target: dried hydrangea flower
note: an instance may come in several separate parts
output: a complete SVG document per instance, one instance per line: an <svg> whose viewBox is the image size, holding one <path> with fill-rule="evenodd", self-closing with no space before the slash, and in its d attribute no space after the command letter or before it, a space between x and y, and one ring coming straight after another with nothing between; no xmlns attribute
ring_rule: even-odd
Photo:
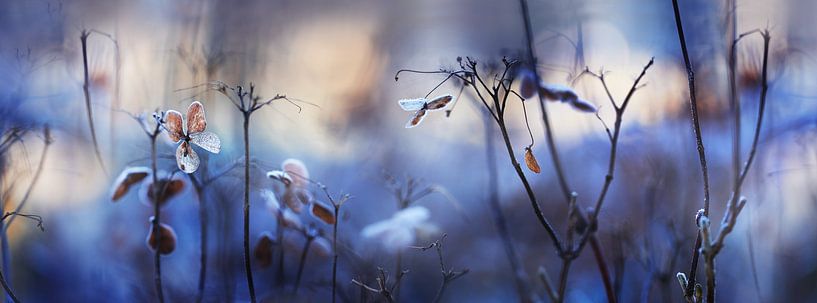
<svg viewBox="0 0 817 303"><path fill-rule="evenodd" d="M409 99L402 99L397 102L404 111L416 111L406 125L405 128L412 128L417 126L422 122L428 111L435 111L444 110L453 99L453 96L449 94L445 94L429 100L425 98Z"/></svg>
<svg viewBox="0 0 817 303"><path fill-rule="evenodd" d="M164 127L170 140L176 143L181 142L176 151L176 158L179 169L188 174L196 171L199 165L200 160L190 144L190 142L212 153L220 153L221 143L219 137L213 133L205 131L207 125L205 115L204 107L200 102L195 101L188 107L186 125L185 124L185 119L180 112L173 110L169 110L165 115Z"/></svg>

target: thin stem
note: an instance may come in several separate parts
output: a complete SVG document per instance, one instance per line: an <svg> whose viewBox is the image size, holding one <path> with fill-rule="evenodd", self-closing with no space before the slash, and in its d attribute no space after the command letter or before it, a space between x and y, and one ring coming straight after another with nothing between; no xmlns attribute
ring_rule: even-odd
<svg viewBox="0 0 817 303"><path fill-rule="evenodd" d="M703 179L704 201L704 215L709 215L710 194L708 170L704 146L701 131L695 89L695 81L693 68L689 57L681 19L680 12L677 0L671 0L673 6L674 16L679 42L684 60L688 78L691 117ZM699 257L701 241L699 233L693 253L692 263L689 274L689 281L686 292L686 297L691 297L693 293L696 279L697 265Z"/></svg>
<svg viewBox="0 0 817 303"><path fill-rule="evenodd" d="M336 296L337 274L338 253L337 250L337 238L339 218L339 205L333 203L334 209L334 215L335 221L333 225L333 257L332 280L332 303L336 303Z"/></svg>
<svg viewBox="0 0 817 303"><path fill-rule="evenodd" d="M87 50L87 39L92 32L91 31L83 30L80 37L82 50L84 73L84 79L83 90L85 99L86 111L90 131L96 157L104 173L108 176L108 173L101 155L97 139L96 131L94 126L89 84L89 72Z"/></svg>
<svg viewBox="0 0 817 303"><path fill-rule="evenodd" d="M42 153L41 153L38 166L26 191L19 203L17 207L15 208L14 213L19 213L23 208L27 202L36 184L37 184L43 170L48 150L50 146L53 141L50 135L50 129L46 125L43 131L44 139L44 145ZM12 216L9 220L2 232L6 232L13 222L16 216Z"/></svg>
<svg viewBox="0 0 817 303"><path fill-rule="evenodd" d="M311 236L307 238L301 254L297 273L296 280L293 293L297 294L300 284L303 271L305 267L306 260L308 255L309 249L314 238L315 237L311 237Z"/></svg>
<svg viewBox="0 0 817 303"><path fill-rule="evenodd" d="M557 297L560 303L565 301L565 294L568 274L572 263L572 259L566 258L563 262L561 271L560 275L560 279Z"/></svg>
<svg viewBox="0 0 817 303"><path fill-rule="evenodd" d="M493 126L489 116L484 115L484 122L486 154L488 177L488 189L490 194L488 200L493 220L498 233L503 244L507 259L514 275L514 279L520 300L524 302L528 300L528 293L527 286L524 279L524 272L519 264L511 235L508 228L502 208L499 202L498 175L497 161L495 151L495 144L493 136Z"/></svg>
<svg viewBox="0 0 817 303"><path fill-rule="evenodd" d="M244 218L243 231L243 251L246 276L251 302L256 303L256 298L251 267L249 234L250 230L250 221L249 210L250 206L249 195L250 186L249 155L249 127L251 111L244 111L243 117L244 145L244 195L243 214Z"/></svg>
<svg viewBox="0 0 817 303"><path fill-rule="evenodd" d="M161 275L161 254L160 256L161 246L160 248L162 233L159 228L160 222L160 204L158 191L160 186L152 186L151 194L153 198L154 206L154 216L152 224L153 232L155 235L157 246L154 253L154 267L155 265L154 279L157 296L159 302L164 302ZM157 166L156 136L158 132L154 132L150 138L151 140L151 158L152 184L158 185Z"/></svg>
<svg viewBox="0 0 817 303"><path fill-rule="evenodd" d="M15 295L8 284L2 272L2 270L0 270L0 283L4 289L6 293L11 299L13 302L18 303L20 302L18 298Z"/></svg>
<svg viewBox="0 0 817 303"><path fill-rule="evenodd" d="M208 239L207 235L208 231L207 227L208 223L208 216L203 193L203 188L197 186L197 192L199 200L199 209L200 231L200 268L198 286L198 293L196 302L202 302L204 295L206 280Z"/></svg>

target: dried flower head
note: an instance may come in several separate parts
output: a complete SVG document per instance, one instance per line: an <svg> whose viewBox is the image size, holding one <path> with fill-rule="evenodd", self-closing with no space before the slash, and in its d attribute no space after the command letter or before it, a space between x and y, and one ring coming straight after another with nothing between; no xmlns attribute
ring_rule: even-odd
<svg viewBox="0 0 817 303"><path fill-rule="evenodd" d="M115 202L124 196L130 189L134 185L144 180L148 176L150 175L150 169L146 167L129 167L124 169L117 178L113 185L111 193L111 200Z"/></svg>
<svg viewBox="0 0 817 303"><path fill-rule="evenodd" d="M204 107L200 102L195 101L188 107L186 125L185 124L185 119L180 112L173 110L169 110L165 115L164 127L170 140L175 143L181 142L176 151L176 158L179 169L188 174L196 171L199 165L200 160L190 144L190 142L212 153L220 153L221 143L219 137L213 133L205 131L207 125L205 115Z"/></svg>
<svg viewBox="0 0 817 303"><path fill-rule="evenodd" d="M405 127L408 128L412 128L418 126L424 119L428 111L435 111L444 110L453 100L453 96L449 94L445 94L429 100L425 98L409 99L402 99L397 102L404 111L416 111Z"/></svg>
<svg viewBox="0 0 817 303"><path fill-rule="evenodd" d="M159 232L161 235L160 243L157 243L156 238L156 231L154 230L152 222L154 218L150 216L150 228L151 230L146 240L146 244L151 251L156 251L158 247L158 249L160 254L167 255L171 253L175 250L177 241L177 236L173 228L167 224L161 223L159 225Z"/></svg>

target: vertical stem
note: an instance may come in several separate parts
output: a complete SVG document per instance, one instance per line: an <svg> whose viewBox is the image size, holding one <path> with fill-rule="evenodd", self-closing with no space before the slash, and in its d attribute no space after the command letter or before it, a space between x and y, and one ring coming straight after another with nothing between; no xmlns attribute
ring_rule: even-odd
<svg viewBox="0 0 817 303"><path fill-rule="evenodd" d="M203 188L197 188L199 200L200 237L201 237L200 241L201 245L200 250L200 269L198 285L198 294L196 302L200 303L203 299L206 280L207 258L208 239L207 234L208 216L204 197L202 194Z"/></svg>
<svg viewBox="0 0 817 303"><path fill-rule="evenodd" d="M335 221L333 225L333 258L332 281L332 303L336 303L336 293L337 271L338 256L337 249L337 240L339 207L338 205L334 205L334 215Z"/></svg>
<svg viewBox="0 0 817 303"><path fill-rule="evenodd" d="M83 89L85 100L86 110L88 122L95 153L96 156L104 173L108 175L105 165L100 152L95 129L93 121L93 117L90 93L89 90L89 73L87 51L87 39L91 32L83 30L80 37L81 42L84 72L84 80Z"/></svg>
<svg viewBox="0 0 817 303"><path fill-rule="evenodd" d="M294 288L294 293L297 294L300 284L302 275L305 265L306 260L311 242L315 239L312 237L308 237L303 248L299 263L299 265Z"/></svg>
<svg viewBox="0 0 817 303"><path fill-rule="evenodd" d="M2 273L2 271L6 271L6 273L10 273L9 256L10 252L9 247L5 225L5 222L0 220L0 235L3 239L0 239L0 243L2 252L2 269L0 269L0 276ZM14 298L10 290L9 282L8 282L3 279L3 286L7 291L8 296L5 301L10 301L8 300ZM0 210L5 210L5 205L6 197L0 197Z"/></svg>
<svg viewBox="0 0 817 303"><path fill-rule="evenodd" d="M398 250L396 258L395 271L394 276L395 274L396 279L395 279L397 284L394 288L394 290L392 296L392 297L395 303L399 301L399 297L402 278L399 278L402 271L402 251ZM402 209L406 207L401 207L401 209Z"/></svg>
<svg viewBox="0 0 817 303"><path fill-rule="evenodd" d="M246 275L251 302L255 303L256 299L251 268L249 231L250 227L249 208L250 207L249 200L250 179L249 164L249 126L251 111L244 111L244 118L243 128L244 132L244 170L245 176L244 181L244 198L243 213L244 217L243 234L244 262Z"/></svg>
<svg viewBox="0 0 817 303"><path fill-rule="evenodd" d="M152 186L151 194L153 198L154 206L154 218L152 224L153 232L155 236L157 245L154 254L154 264L155 268L154 279L157 296L159 302L164 302L161 275L161 257L160 253L161 249L161 238L162 234L159 229L160 219L160 207L158 191L159 189L158 183L157 168L156 134L156 133L151 136L151 159L152 181L154 186Z"/></svg>
<svg viewBox="0 0 817 303"><path fill-rule="evenodd" d="M690 108L694 134L695 135L698 154L703 178L704 188L704 214L708 216L709 212L710 191L709 190L709 178L705 153L700 126L695 89L694 73L689 56L685 38L678 4L677 0L671 0L673 5L674 15L679 41L688 77L690 100ZM689 281L685 296L690 297L693 293L696 279L697 267L700 254L701 238L700 233L698 233L695 247L693 251L693 256L692 263L689 274Z"/></svg>
<svg viewBox="0 0 817 303"><path fill-rule="evenodd" d="M558 293L558 299L560 303L565 301L565 294L568 274L572 263L572 259L566 258L563 263L562 269L560 275L560 279Z"/></svg>
<svg viewBox="0 0 817 303"><path fill-rule="evenodd" d="M488 171L488 189L490 193L489 200L493 221L504 247L507 258L512 271L519 296L520 301L525 302L529 301L528 295L527 286L524 280L524 273L519 264L515 250L501 206L499 202L498 183L498 171L495 152L495 143L493 139L492 125L493 121L489 115L484 115L484 123L486 154L487 167Z"/></svg>

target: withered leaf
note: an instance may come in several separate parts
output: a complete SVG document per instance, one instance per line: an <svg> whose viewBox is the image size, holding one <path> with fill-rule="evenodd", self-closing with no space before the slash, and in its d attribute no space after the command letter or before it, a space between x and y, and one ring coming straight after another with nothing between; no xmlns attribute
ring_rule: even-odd
<svg viewBox="0 0 817 303"><path fill-rule="evenodd" d="M541 172L541 169L537 161L532 152L531 148L525 148L525 157L524 155L526 165L528 169L537 174Z"/></svg>
<svg viewBox="0 0 817 303"><path fill-rule="evenodd" d="M122 171L122 173L118 176L116 181L115 181L111 196L111 200L115 202L124 196L130 190L131 186L140 182L148 176L150 171L147 167L131 167Z"/></svg>
<svg viewBox="0 0 817 303"><path fill-rule="evenodd" d="M146 239L146 243L151 251L156 251L157 246L160 254L167 255L171 253L175 250L177 241L177 237L175 232L172 227L166 224L162 223L159 224L159 232L161 235L160 239L160 243L157 243L155 234L152 222L151 225L151 231Z"/></svg>

